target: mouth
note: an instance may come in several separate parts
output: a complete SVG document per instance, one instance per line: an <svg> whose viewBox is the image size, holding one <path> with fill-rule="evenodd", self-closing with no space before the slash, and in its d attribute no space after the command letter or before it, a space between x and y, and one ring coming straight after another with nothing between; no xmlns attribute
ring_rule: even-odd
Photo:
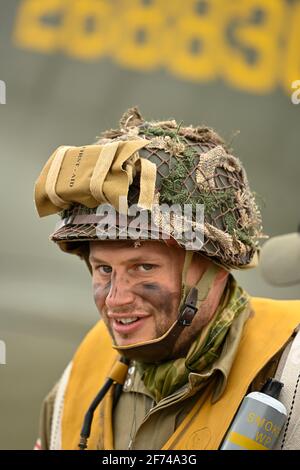
<svg viewBox="0 0 300 470"><path fill-rule="evenodd" d="M133 316L114 318L112 320L112 326L115 331L116 332L120 334L128 334L136 331L143 326L149 316L148 314L147 316L137 317L138 316Z"/></svg>

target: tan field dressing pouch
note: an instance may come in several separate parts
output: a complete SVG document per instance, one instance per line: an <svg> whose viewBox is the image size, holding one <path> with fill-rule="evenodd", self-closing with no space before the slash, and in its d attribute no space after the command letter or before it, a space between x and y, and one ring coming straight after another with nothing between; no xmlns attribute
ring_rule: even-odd
<svg viewBox="0 0 300 470"><path fill-rule="evenodd" d="M139 207L150 210L153 204L156 178L156 165L148 160L140 157L137 151L150 143L145 138L127 141L117 141L102 145L90 145L79 147L62 146L58 148L46 163L35 185L35 198L38 214L42 217L59 212L63 209L68 209L75 204L81 204L91 209L105 202L119 209L119 196L124 196L127 202L128 190L136 174L140 172L140 189L138 203Z"/></svg>
<svg viewBox="0 0 300 470"><path fill-rule="evenodd" d="M258 373L268 362L287 342L300 321L300 301L277 301L256 298L251 300L255 313L246 323L243 335L228 381L227 386L222 396L216 403L212 403L210 397L210 388L206 391L163 447L164 450L178 449L207 450L218 449L235 413L249 386ZM116 361L118 356L112 348L111 340L105 326L101 321L91 330L79 348L74 358L71 372L66 389L64 400L62 422L62 449L77 449L81 429L85 413L109 374ZM105 397L95 415L88 444L88 450L100 448L107 450L113 450L112 407L113 386Z"/></svg>

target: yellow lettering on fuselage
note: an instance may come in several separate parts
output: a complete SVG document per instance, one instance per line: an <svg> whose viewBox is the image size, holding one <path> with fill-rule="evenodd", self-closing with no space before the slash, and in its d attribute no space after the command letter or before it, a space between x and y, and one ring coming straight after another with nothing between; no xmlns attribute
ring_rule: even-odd
<svg viewBox="0 0 300 470"><path fill-rule="evenodd" d="M164 68L174 75L183 79L201 82L221 78L235 88L257 94L270 92L280 84L291 95L291 83L300 77L300 2L291 3L286 0L267 1L261 0L245 0L220 2L215 0L201 4L195 0L186 0L183 8L180 1L153 0L148 3L137 0L112 2L105 0L23 0L18 8L14 30L14 41L18 46L45 53L63 52L72 57L82 60L98 60L104 57L109 57L124 67L145 71Z"/></svg>

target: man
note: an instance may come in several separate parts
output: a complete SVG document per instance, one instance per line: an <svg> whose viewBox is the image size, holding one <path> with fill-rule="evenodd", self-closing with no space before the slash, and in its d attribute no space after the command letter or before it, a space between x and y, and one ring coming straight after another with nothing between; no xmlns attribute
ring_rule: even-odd
<svg viewBox="0 0 300 470"><path fill-rule="evenodd" d="M231 270L252 267L257 263L258 239L262 237L260 215L240 161L230 154L221 138L212 130L204 127L185 127L173 121L145 122L137 109L133 107L120 120L120 129L105 132L97 144L83 147L60 147L47 162L36 184L35 201L40 217L59 212L62 220L51 238L65 251L76 254L85 260L92 275L94 299L102 319L86 337L57 385L45 401L42 414L41 447L45 449L218 449L247 390L260 390L268 378L274 376L280 360L300 321L300 302L277 302L265 299L250 299L231 274Z"/></svg>

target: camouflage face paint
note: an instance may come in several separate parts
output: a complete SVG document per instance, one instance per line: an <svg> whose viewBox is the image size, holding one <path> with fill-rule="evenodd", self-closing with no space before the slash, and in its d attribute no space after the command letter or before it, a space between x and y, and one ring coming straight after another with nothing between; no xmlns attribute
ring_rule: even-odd
<svg viewBox="0 0 300 470"><path fill-rule="evenodd" d="M152 306L160 313L164 313L167 317L171 317L174 311L175 307L177 312L177 302L179 305L180 296L180 292L173 292L168 289L162 285L158 283L141 283L133 287L133 292Z"/></svg>
<svg viewBox="0 0 300 470"><path fill-rule="evenodd" d="M140 283L133 286L131 289L133 293L145 301L153 307L159 312L164 313L168 316L171 316L172 312L179 302L180 298L180 292L173 292L158 283ZM118 287L116 285L112 287L113 276L111 280L104 285L101 283L95 283L93 287L94 291L94 297L96 304L102 307L105 303L106 297L113 288L111 295L116 295Z"/></svg>

